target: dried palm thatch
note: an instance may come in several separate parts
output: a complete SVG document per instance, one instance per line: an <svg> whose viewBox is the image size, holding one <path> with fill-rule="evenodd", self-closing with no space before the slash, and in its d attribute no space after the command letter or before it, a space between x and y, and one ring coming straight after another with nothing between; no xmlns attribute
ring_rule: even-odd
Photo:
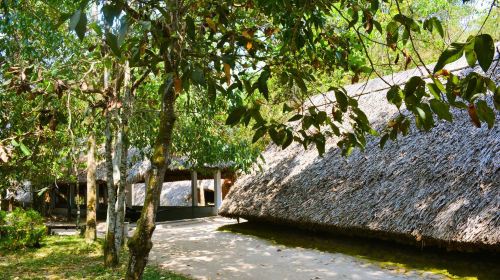
<svg viewBox="0 0 500 280"><path fill-rule="evenodd" d="M365 151L355 151L349 158L343 158L336 146L336 139L329 139L324 157L319 157L315 149L306 150L296 143L284 150L271 144L263 155L267 163L262 172L257 171L239 178L231 189L223 203L219 213L224 216L286 224L312 229L328 230L413 243L420 246L434 245L463 250L485 250L500 251L500 131L498 124L500 117L496 110L496 126L490 130L485 127L477 128L472 125L466 112L453 110L454 123L440 121L430 132L419 131L413 126L409 135L387 144L381 151L377 139L369 139ZM348 94L370 93L360 97L359 104L375 127L382 125L397 113L395 106L388 104L385 97L387 88L378 78L366 84L347 86ZM385 78L395 83L402 83L413 75L418 75L418 70L411 70ZM446 68L462 75L471 70L462 59ZM498 83L500 72L497 68L491 77ZM322 95L311 99L321 105Z"/></svg>

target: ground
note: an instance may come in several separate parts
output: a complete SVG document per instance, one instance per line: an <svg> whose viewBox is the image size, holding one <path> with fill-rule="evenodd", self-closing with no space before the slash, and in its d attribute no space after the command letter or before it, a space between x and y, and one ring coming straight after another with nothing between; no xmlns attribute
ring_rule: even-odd
<svg viewBox="0 0 500 280"><path fill-rule="evenodd" d="M234 225L236 221L222 218L206 218L188 221L162 223L157 226L153 238L154 245L150 257L151 262L169 270L182 273L197 279L257 279L261 280L272 279L446 279L450 278L463 279L495 279L490 272L481 271L489 266L477 267L477 262L451 257L448 261L441 259L448 254L420 253L410 250L406 254L404 249L387 250L378 245L354 244L351 239L343 240L320 240L304 232L295 234L277 229L255 228L260 225L250 224ZM400 248L392 243L389 247ZM246 234L237 234L233 232L241 232Z"/></svg>
<svg viewBox="0 0 500 280"><path fill-rule="evenodd" d="M101 242L97 242L94 244L88 244L81 238L77 236L50 236L46 237L42 244L41 248L28 249L10 252L0 251L0 280L15 279L49 279L53 280L60 279L100 279L105 280L122 279L125 271L125 266L123 263L118 269L106 269L103 265ZM162 270L154 266L149 266L146 271L144 279L153 280L153 279L174 280L188 280L189 278ZM126 251L121 260L126 260Z"/></svg>
<svg viewBox="0 0 500 280"><path fill-rule="evenodd" d="M431 279L500 279L500 268L495 262L498 256L461 254L404 246L376 240L366 240L339 236L323 235L280 226L251 223L238 223L233 220L217 217L171 222L159 223L153 237L154 246L150 255L150 265L146 270L144 279L184 280L192 278L197 279L253 279L262 280L273 279ZM103 268L101 242L89 244L77 236L48 236L40 248L11 252L0 252L0 279L122 279L125 267L124 263L117 270ZM99 236L103 235L104 223L98 225ZM59 234L74 234L74 231L60 231ZM123 263L127 259L126 250L122 257ZM134 230L131 224L129 235Z"/></svg>

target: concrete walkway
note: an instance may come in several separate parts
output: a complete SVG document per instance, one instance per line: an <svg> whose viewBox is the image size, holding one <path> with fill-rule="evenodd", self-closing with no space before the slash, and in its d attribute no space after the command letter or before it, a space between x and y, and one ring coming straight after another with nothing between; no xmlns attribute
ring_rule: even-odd
<svg viewBox="0 0 500 280"><path fill-rule="evenodd" d="M267 280L290 279L425 279L443 279L439 276L431 274L422 274L416 271L399 272L395 270L387 270L347 255L327 253L311 249L291 248L280 245L275 245L267 241L250 236L225 232L215 231L218 227L236 222L233 220L217 217L177 222L161 223L157 225L153 238L154 246L150 254L150 262L170 270L190 276L196 279L248 279Z"/></svg>

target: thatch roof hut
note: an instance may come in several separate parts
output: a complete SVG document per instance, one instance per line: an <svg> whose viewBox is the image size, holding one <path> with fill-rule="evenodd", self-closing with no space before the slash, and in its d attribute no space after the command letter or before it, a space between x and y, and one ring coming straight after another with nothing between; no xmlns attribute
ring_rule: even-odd
<svg viewBox="0 0 500 280"><path fill-rule="evenodd" d="M127 162L129 166L127 174L127 183L131 184L140 183L144 183L147 172L151 169L151 163L148 157L142 155L139 149L134 147L129 149ZM191 167L186 163L185 159L178 157L174 157L171 162L166 171L164 181L167 182L172 182L185 180L189 180L191 175ZM221 170L222 176L224 178L234 177L233 163L229 162L225 162L212 166L205 166L201 168L195 168L198 172L198 179L213 179L213 170ZM102 161L98 163L96 170L96 180L102 182L106 182L107 178L106 173L106 163ZM86 175L87 169L80 169L78 176L78 181L81 183L86 183L87 179Z"/></svg>
<svg viewBox="0 0 500 280"><path fill-rule="evenodd" d="M369 139L365 151L356 150L349 158L342 157L336 145L337 139L328 139L325 156L321 158L313 147L305 151L300 144L294 144L284 150L271 144L263 154L266 164L262 172L257 171L239 178L231 189L223 203L219 213L227 217L240 217L251 220L285 224L307 228L389 239L423 245L443 246L452 249L480 249L500 251L500 130L498 126L500 115L496 110L496 126L489 131L485 126L477 128L472 125L466 111L452 110L454 123L438 121L437 126L429 132L418 131L413 124L409 136L399 138L397 142L388 142L382 151L378 146L379 139ZM349 94L368 93L360 97L359 104L375 127L384 124L397 113L395 106L388 104L386 98L387 85L376 79L367 83L353 85L345 87ZM419 71L415 69L386 77L390 81L401 84L414 75L419 75ZM470 70L463 59L445 68L460 74L466 74ZM497 84L500 76L498 67L492 75ZM318 96L311 100L319 105L323 97ZM333 94L327 94L332 101Z"/></svg>

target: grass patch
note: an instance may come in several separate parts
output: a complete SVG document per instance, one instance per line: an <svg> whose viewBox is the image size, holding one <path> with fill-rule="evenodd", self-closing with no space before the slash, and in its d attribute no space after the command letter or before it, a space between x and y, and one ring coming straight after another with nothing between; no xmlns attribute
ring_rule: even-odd
<svg viewBox="0 0 500 280"><path fill-rule="evenodd" d="M86 243L83 239L77 236L48 236L44 240L40 249L25 249L17 251L0 251L0 279L7 279L103 279L123 279L125 273L128 254L125 249L121 257L122 264L115 269L106 268L103 264L102 247L102 240L91 244ZM184 276L160 269L154 266L148 266L145 271L143 279L148 280L186 280L191 279Z"/></svg>
<svg viewBox="0 0 500 280"><path fill-rule="evenodd" d="M376 264L384 268L396 270L404 274L410 269L425 273L439 274L451 279L500 279L500 268L497 254L475 254L448 252L442 250L426 248L422 250L414 247L398 244L393 242L370 239L357 238L340 235L335 235L331 233L312 232L290 227L264 223L247 222L220 227L218 230L255 236L283 246L307 248L334 253L340 253L356 257L368 262Z"/></svg>

